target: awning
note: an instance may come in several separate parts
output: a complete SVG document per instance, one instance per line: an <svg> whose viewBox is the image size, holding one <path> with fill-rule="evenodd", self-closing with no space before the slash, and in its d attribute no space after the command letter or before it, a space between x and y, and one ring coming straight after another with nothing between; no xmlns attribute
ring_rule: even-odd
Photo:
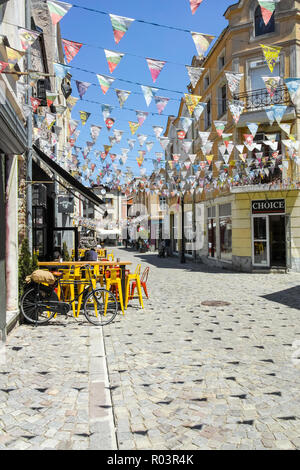
<svg viewBox="0 0 300 470"><path fill-rule="evenodd" d="M33 144L33 149L36 153L41 159L50 169L52 171L57 175L62 178L78 192L85 198L87 199L96 206L105 205L104 201L101 199L77 180L73 177L65 170L37 147Z"/></svg>
<svg viewBox="0 0 300 470"><path fill-rule="evenodd" d="M104 230L97 230L97 235L100 236L119 235L121 235L121 230L117 229L111 229L107 230L103 229Z"/></svg>

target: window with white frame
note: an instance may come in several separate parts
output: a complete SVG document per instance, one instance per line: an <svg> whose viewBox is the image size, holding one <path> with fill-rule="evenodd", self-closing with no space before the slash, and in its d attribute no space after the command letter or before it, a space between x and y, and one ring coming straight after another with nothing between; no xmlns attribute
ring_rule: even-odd
<svg viewBox="0 0 300 470"><path fill-rule="evenodd" d="M260 90L265 88L264 82L262 78L264 76L271 76L270 71L268 66L264 60L258 58L258 60L250 62L248 71L249 75L248 83L250 87L250 91ZM275 66L273 71L272 76L280 76L280 63L278 62Z"/></svg>

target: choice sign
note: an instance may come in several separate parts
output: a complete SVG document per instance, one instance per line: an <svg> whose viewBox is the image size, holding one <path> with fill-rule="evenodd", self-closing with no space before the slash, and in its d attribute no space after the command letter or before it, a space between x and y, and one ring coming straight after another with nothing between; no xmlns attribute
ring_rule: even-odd
<svg viewBox="0 0 300 470"><path fill-rule="evenodd" d="M276 213L280 213L284 214L285 212L285 200L283 199L274 199L272 200L264 200L252 201L252 214L261 214Z"/></svg>

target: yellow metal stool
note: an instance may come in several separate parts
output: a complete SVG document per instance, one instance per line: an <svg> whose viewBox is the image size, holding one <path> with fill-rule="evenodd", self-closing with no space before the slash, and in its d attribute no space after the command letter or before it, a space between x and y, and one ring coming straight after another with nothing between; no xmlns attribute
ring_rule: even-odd
<svg viewBox="0 0 300 470"><path fill-rule="evenodd" d="M84 271L84 269L81 269L81 271L79 267L80 276L79 274L79 280L80 278L82 282L81 282L77 284L78 288L78 300L77 313L77 317L79 316L81 308L83 297L83 295L82 294L86 286L90 284L89 280L85 279L87 278L82 278L82 271ZM94 277L94 273L92 273L91 281L94 289L98 288L97 287L97 281L95 275Z"/></svg>
<svg viewBox="0 0 300 470"><path fill-rule="evenodd" d="M123 315L125 314L124 309L123 298L121 280L121 276L122 274L120 269L115 269L113 268L109 270L106 270L105 277L106 275L106 290L110 290L112 286L116 288L117 293L119 297L119 300ZM108 295L106 295L105 298L105 306L104 311L106 315L106 313L108 301Z"/></svg>

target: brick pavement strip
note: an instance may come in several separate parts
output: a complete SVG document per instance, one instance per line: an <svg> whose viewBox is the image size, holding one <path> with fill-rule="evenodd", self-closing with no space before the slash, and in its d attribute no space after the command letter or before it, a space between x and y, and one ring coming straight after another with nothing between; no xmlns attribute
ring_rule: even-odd
<svg viewBox="0 0 300 470"><path fill-rule="evenodd" d="M9 335L6 347L6 361L2 366L0 373L0 449L18 449L31 450L46 449L73 450L78 449L112 450L116 449L116 441L105 355L101 328L90 325L81 318L77 320L70 316L67 320L63 317L53 321L44 327L35 328L28 325L23 325L16 329Z"/></svg>
<svg viewBox="0 0 300 470"><path fill-rule="evenodd" d="M133 270L140 261L143 267L150 266L149 288L150 300L145 300L145 310L140 310L137 300L132 301L124 316L120 314L112 324L102 329L90 325L82 318L57 318L45 327L36 328L26 325L19 326L9 335L5 350L5 360L0 369L0 449L151 449L155 450L238 449L300 449L299 385L300 381L299 351L295 350L295 341L300 339L299 315L297 308L300 274L273 275L233 273L191 264L181 266L176 259L158 259L155 254L139 254L116 248L115 256L133 261ZM223 307L202 306L204 300L225 300L231 304Z"/></svg>

